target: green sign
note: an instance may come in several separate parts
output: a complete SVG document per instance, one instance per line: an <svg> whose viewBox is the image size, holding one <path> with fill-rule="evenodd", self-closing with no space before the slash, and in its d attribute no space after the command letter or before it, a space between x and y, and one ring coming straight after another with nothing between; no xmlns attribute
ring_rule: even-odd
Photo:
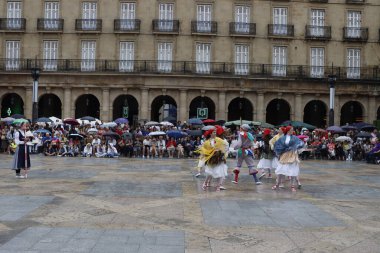
<svg viewBox="0 0 380 253"><path fill-rule="evenodd" d="M129 112L129 107L125 106L124 108L123 106L123 118L128 118Z"/></svg>
<svg viewBox="0 0 380 253"><path fill-rule="evenodd" d="M207 119L208 117L208 108L197 108L197 118L202 119Z"/></svg>
<svg viewBox="0 0 380 253"><path fill-rule="evenodd" d="M8 116L11 116L12 110L11 112L11 108L8 108L7 111Z"/></svg>

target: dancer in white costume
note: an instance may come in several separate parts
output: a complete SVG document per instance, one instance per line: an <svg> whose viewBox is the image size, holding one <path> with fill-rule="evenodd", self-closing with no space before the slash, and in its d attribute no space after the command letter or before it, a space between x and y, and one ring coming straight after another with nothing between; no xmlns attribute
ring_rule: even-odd
<svg viewBox="0 0 380 253"><path fill-rule="evenodd" d="M271 172L274 155L273 151L271 150L269 142L271 138L270 134L271 130L266 128L263 132L263 144L261 148L261 156L259 162L257 166L258 169L261 169L262 173L259 177L259 179L260 179L266 175L265 169L266 170L268 171L268 178L272 178Z"/></svg>

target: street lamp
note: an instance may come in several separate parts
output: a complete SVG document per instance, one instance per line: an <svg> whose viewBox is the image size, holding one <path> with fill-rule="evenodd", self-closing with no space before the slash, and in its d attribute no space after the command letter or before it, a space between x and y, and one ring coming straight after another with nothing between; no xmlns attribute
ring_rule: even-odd
<svg viewBox="0 0 380 253"><path fill-rule="evenodd" d="M335 100L335 83L337 78L336 75L330 75L329 74L328 79L330 90L330 97L329 114L329 126L333 126L334 124L334 110Z"/></svg>
<svg viewBox="0 0 380 253"><path fill-rule="evenodd" d="M38 117L38 82L40 75L40 69L38 68L33 68L31 69L31 73L33 80L33 91L32 100L33 104L32 111L32 122L35 123Z"/></svg>

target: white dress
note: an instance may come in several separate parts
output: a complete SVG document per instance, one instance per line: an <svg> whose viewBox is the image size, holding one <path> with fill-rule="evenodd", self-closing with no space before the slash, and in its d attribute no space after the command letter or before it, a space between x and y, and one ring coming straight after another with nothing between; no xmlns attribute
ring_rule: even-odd
<svg viewBox="0 0 380 253"><path fill-rule="evenodd" d="M284 163L284 164L278 161L278 164L276 169L275 172L276 175L295 176L299 176L299 172L300 170L298 161L291 163ZM287 144L288 145L290 141L290 136L286 136L285 144ZM297 154L298 156L298 153Z"/></svg>
<svg viewBox="0 0 380 253"><path fill-rule="evenodd" d="M210 165L205 165L205 174L213 177L214 178L223 178L223 179L228 175L227 172L228 166L224 163L219 163L219 164L213 167L209 166Z"/></svg>

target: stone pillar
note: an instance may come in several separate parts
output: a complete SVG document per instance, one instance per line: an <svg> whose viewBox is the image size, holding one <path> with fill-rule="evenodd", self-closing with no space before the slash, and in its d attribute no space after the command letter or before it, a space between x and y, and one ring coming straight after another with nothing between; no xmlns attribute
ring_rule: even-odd
<svg viewBox="0 0 380 253"><path fill-rule="evenodd" d="M110 105L110 93L109 88L104 88L102 94L102 109L101 114L100 116L102 121L106 121L106 122L110 121L109 109Z"/></svg>
<svg viewBox="0 0 380 253"><path fill-rule="evenodd" d="M226 107L227 109L226 102L226 95L225 91L221 91L219 92L218 105L218 112L216 116L216 120L229 120L227 119L228 117L227 112Z"/></svg>
<svg viewBox="0 0 380 253"><path fill-rule="evenodd" d="M369 96L368 105L368 110L367 115L368 117L366 122L370 123L371 125L377 118L377 110L378 108L376 106L376 98L377 94L372 94Z"/></svg>
<svg viewBox="0 0 380 253"><path fill-rule="evenodd" d="M64 89L64 93L63 110L63 118L75 117L74 116L76 115L72 115L71 112L72 105L71 104L71 88L69 87L65 87Z"/></svg>
<svg viewBox="0 0 380 253"><path fill-rule="evenodd" d="M335 101L334 110L334 125L336 126L340 126L341 112L341 107L339 97L338 95L335 95L335 99L334 103Z"/></svg>
<svg viewBox="0 0 380 253"><path fill-rule="evenodd" d="M26 92L24 108L24 116L28 119L32 119L32 111L33 105L32 98L33 94L32 87L26 87Z"/></svg>
<svg viewBox="0 0 380 253"><path fill-rule="evenodd" d="M179 118L177 118L177 121L185 122L188 118L187 111L187 90L183 89L181 89L180 92L179 110Z"/></svg>
<svg viewBox="0 0 380 253"><path fill-rule="evenodd" d="M257 119L253 119L255 120L263 122L267 121L266 120L266 119L264 111L264 92L258 92L257 95L257 101L256 105L257 111Z"/></svg>
<svg viewBox="0 0 380 253"><path fill-rule="evenodd" d="M301 93L297 93L295 94L294 107L294 120L297 121L303 121L302 101L302 95Z"/></svg>
<svg viewBox="0 0 380 253"><path fill-rule="evenodd" d="M141 103L140 110L141 110L139 114L140 114L140 119L145 119L150 120L150 116L148 116L148 98L149 92L148 88L141 88Z"/></svg>

